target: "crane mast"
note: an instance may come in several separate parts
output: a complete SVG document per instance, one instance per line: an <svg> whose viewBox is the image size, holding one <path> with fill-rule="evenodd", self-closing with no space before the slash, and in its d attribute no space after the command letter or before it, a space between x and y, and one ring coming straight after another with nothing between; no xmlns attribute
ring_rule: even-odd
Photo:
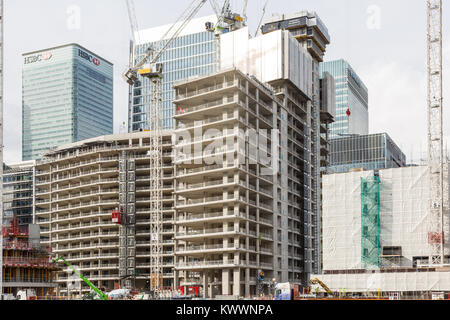
<svg viewBox="0 0 450 320"><path fill-rule="evenodd" d="M149 79L150 104L147 110L147 117L148 129L150 132L150 145L148 153L150 160L150 274L150 290L157 296L161 291L163 283L162 274L162 266L163 268L162 256L163 252L162 248L162 197L162 123L161 119L162 107L162 91L163 69L162 64L157 62L160 58L204 4L208 0L193 0L188 7L171 27L167 31L160 40L154 47L148 48L143 58L130 67L123 75L124 80L132 87L138 79L138 75L143 77ZM137 24L132 5L128 0L127 5L132 29L136 28Z"/></svg>
<svg viewBox="0 0 450 320"><path fill-rule="evenodd" d="M440 265L444 264L444 226L443 213L445 205L444 200L444 180L443 125L443 100L442 53L442 0L427 0L428 26L427 38L428 80L428 163L430 190L429 205L428 234L428 243L430 247L429 265Z"/></svg>

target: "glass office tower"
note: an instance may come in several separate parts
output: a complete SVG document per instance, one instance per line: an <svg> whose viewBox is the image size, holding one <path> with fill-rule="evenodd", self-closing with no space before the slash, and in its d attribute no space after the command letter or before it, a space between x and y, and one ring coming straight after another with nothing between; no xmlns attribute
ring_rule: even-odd
<svg viewBox="0 0 450 320"><path fill-rule="evenodd" d="M368 96L368 89L347 61L342 60L330 61L321 63L320 68L321 78L324 72L328 72L334 77L336 86L336 113L335 122L329 126L329 139L352 134L356 134L365 135L369 133Z"/></svg>
<svg viewBox="0 0 450 320"><path fill-rule="evenodd" d="M207 16L192 20L174 41L158 61L163 64L162 99L162 123L163 129L174 129L174 123L173 118L174 112L174 107L172 102L174 98L172 87L175 81L182 80L195 75L206 75L215 71L217 67L216 60L216 46L214 34L205 30L205 22L211 22L215 23L217 20L216 16ZM148 109L150 105L150 81L146 78L139 77L139 79L130 91L129 118L129 132L135 132L147 129L147 119ZM140 61L144 56L148 48L156 45L166 32L171 25L167 25L139 31L139 36L140 42L137 42L135 47L131 51L132 56L130 60Z"/></svg>
<svg viewBox="0 0 450 320"><path fill-rule="evenodd" d="M113 65L109 62L88 50L76 44L70 44L62 46L23 54L23 81L22 88L23 94L22 109L22 160L40 159L43 152L56 146L94 137L113 133Z"/></svg>

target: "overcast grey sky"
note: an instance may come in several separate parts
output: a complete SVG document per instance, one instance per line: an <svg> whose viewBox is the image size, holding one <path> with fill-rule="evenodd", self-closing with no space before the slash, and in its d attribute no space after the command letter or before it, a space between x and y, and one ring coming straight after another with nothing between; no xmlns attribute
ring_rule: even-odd
<svg viewBox="0 0 450 320"><path fill-rule="evenodd" d="M403 150L409 159L426 152L426 0L269 0L266 15L296 12L304 9L316 11L328 28L332 39L326 54L326 60L344 58L350 63L369 88L370 133L387 132ZM119 131L120 124L127 119L127 86L120 77L127 66L129 50L130 29L125 0L5 0L5 76L4 80L5 110L5 163L21 161L21 100L22 53L75 42L87 48L115 64L114 112L115 132ZM134 0L139 27L147 28L173 22L191 0ZM261 16L264 0L249 0L248 15L250 28L254 31ZM444 48L445 98L450 97L449 72L450 53L449 32L444 36ZM444 0L444 30L449 30L447 21L450 17L450 8ZM448 137L450 112L444 109L445 133ZM201 11L198 16L213 14L209 3ZM240 11L244 0L231 0L233 7ZM444 106L449 107L446 98Z"/></svg>

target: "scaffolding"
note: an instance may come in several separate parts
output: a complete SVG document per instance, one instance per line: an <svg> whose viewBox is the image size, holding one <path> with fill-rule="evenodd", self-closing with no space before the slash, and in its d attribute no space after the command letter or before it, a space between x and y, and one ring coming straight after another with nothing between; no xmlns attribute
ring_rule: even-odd
<svg viewBox="0 0 450 320"><path fill-rule="evenodd" d="M17 218L15 217L8 222L8 225L1 228L1 233L3 238L2 259L2 282L3 286L2 291L3 294L17 294L18 291L24 289L34 289L38 295L42 296L53 293L53 272L58 269L56 265L50 261L51 250L50 246L39 245L33 244L30 240L28 227L23 227L19 226Z"/></svg>
<svg viewBox="0 0 450 320"><path fill-rule="evenodd" d="M373 267L380 268L381 241L380 238L381 233L380 218L380 178L376 175L365 178L361 178L361 260L363 268Z"/></svg>

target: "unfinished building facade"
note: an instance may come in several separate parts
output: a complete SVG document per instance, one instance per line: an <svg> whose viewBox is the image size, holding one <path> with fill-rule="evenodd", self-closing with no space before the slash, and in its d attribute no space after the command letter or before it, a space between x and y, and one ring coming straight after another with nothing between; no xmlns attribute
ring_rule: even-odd
<svg viewBox="0 0 450 320"><path fill-rule="evenodd" d="M248 296L268 292L272 280L295 283L306 286L308 273L312 271L314 230L311 215L314 193L309 181L313 176L309 170L314 152L308 147L311 142L310 124L313 120L307 98L283 81L273 81L274 88L231 67L206 77L199 77L178 83L174 87L176 91L175 159L176 260L175 268L180 285L201 285L205 298L221 295ZM264 280L259 276L264 272ZM305 268L307 262L311 267Z"/></svg>
<svg viewBox="0 0 450 320"><path fill-rule="evenodd" d="M69 263L75 266L95 285L108 291L124 285L124 280L131 280L131 286L138 289L148 288L150 279L150 225L149 182L150 158L148 154L150 135L149 131L139 133L104 136L59 147L46 154L44 159L36 164L36 217L46 244L51 246L55 255L64 257ZM163 255L162 286L169 288L173 285L173 174L171 132L164 132L162 148L163 152L163 186L162 257ZM123 191L127 193L127 215L135 218L112 223L112 213L118 211ZM56 280L61 295L68 293L67 286L72 276L64 270L57 274ZM124 227L134 230L133 241L123 244L120 239ZM126 190L120 188L125 183L133 187ZM83 284L81 291L85 292L90 289Z"/></svg>
<svg viewBox="0 0 450 320"><path fill-rule="evenodd" d="M321 167L326 166L328 154L327 127L333 120L335 111L334 86L334 80L331 76L320 82L319 65L323 60L326 48L330 41L328 31L316 13L303 11L298 13L271 17L263 23L261 36L250 39L248 27L221 36L221 69L234 67L273 87L276 96L287 111L285 128L280 128L284 142L289 151L286 170L287 180L282 190L284 198L288 200L289 206L285 210L289 212L282 223L289 225L299 222L301 230L299 240L294 242L301 252L301 271L297 274L291 268L295 260L289 256L287 247L283 248L281 255L281 281L288 281L292 278L306 286L310 273L319 271L321 264L320 246L321 212L320 204L321 198ZM292 238L296 235L286 230L285 239Z"/></svg>
<svg viewBox="0 0 450 320"><path fill-rule="evenodd" d="M278 165L278 161L274 162L272 152L283 152L286 160L287 153L280 150L274 138L279 140L279 134L273 135L278 126L277 111L281 114L281 105L270 90L236 70L230 70L175 85L176 99L175 163L176 255L176 270L181 286L192 285L201 285L206 298L217 294L243 296L256 293L258 271L263 271L268 279L278 276L279 262L274 255L282 246L276 240L281 241L281 232L274 227L282 222L275 214L280 190L277 186L278 173L273 167Z"/></svg>

